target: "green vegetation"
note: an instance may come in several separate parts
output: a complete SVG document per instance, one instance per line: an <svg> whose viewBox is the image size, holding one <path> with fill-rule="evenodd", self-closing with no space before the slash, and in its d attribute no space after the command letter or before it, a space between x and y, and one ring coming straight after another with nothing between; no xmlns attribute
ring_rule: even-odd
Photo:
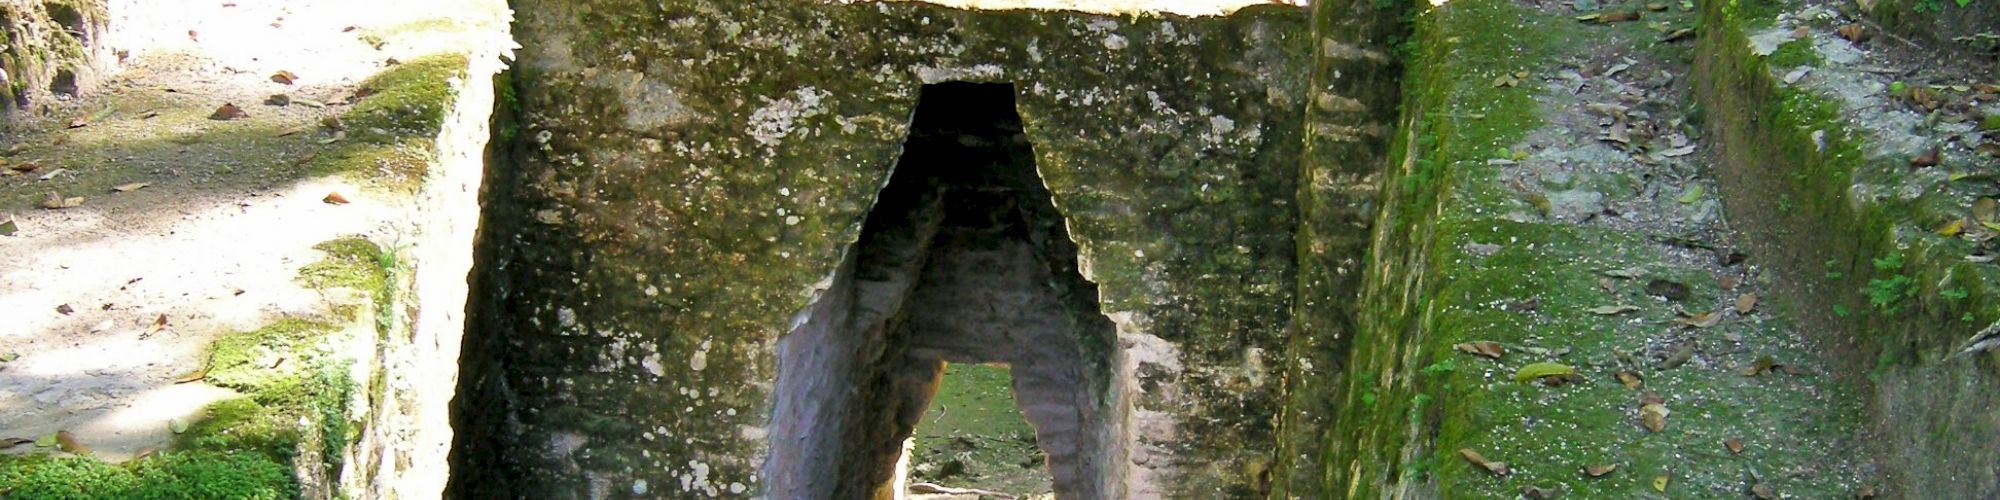
<svg viewBox="0 0 2000 500"><path fill-rule="evenodd" d="M452 98L450 79L463 76L467 63L466 55L451 53L426 56L394 66L364 81L359 87L370 93L341 116L349 138L343 145L316 158L311 169L316 174L346 174L390 188L414 189L421 180L434 153L435 138L441 129Z"/></svg>
<svg viewBox="0 0 2000 500"><path fill-rule="evenodd" d="M1910 278L1901 273L1904 264L1900 256L1892 254L1886 257L1872 260L1873 265L1878 272L1891 273L1889 278L1871 278L1863 291L1872 306L1881 311L1890 314L1895 314L1900 311L1904 300L1915 296L1917 290Z"/></svg>
<svg viewBox="0 0 2000 500"><path fill-rule="evenodd" d="M269 499L297 497L298 487L293 472L305 452L331 476L341 466L341 452L360 432L348 416L350 399L357 386L349 375L349 361L328 350L326 339L341 328L336 324L288 317L256 330L222 336L213 343L202 376L207 383L241 392L246 396L214 403L171 442L170 451L124 464L109 464L92 457L42 454L0 458L0 498L132 498L149 499L224 498ZM316 288L353 288L379 296L388 284L387 252L364 239L352 236L315 245L326 257L301 269L299 281ZM356 320L354 307L341 313ZM302 429L301 421L315 424Z"/></svg>
<svg viewBox="0 0 2000 500"><path fill-rule="evenodd" d="M913 480L941 481L947 484L1021 494L1048 492L1051 487L1034 431L1015 401L1012 391L1010 370L1004 366L960 364L949 364L926 414L915 429L912 454Z"/></svg>
<svg viewBox="0 0 2000 500"><path fill-rule="evenodd" d="M0 456L0 497L15 499L246 499L255 500L296 498L300 493L288 467L258 453L173 452L115 465L89 457L44 455Z"/></svg>
<svg viewBox="0 0 2000 500"><path fill-rule="evenodd" d="M1792 68L1800 66L1819 66L1823 64L1824 60L1814 47L1810 39L1801 39L1786 42L1778 46L1776 50L1768 56L1767 63L1776 68Z"/></svg>

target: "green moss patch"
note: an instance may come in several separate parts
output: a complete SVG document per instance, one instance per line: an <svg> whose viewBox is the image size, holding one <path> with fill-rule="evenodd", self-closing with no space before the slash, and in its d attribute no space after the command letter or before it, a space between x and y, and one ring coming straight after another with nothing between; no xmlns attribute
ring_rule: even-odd
<svg viewBox="0 0 2000 500"><path fill-rule="evenodd" d="M245 396L213 403L170 444L171 451L123 464L110 464L91 457L42 455L0 457L0 498L294 498L300 494L294 472L301 463L319 464L328 477L339 471L343 449L360 433L347 414L357 383L350 378L349 361L329 351L328 339L342 328L327 321L285 318L259 329L220 336L211 346L208 362L201 372L206 383L239 391ZM301 269L299 280L315 288L352 288L379 296L388 279L383 249L362 238L342 238L316 245L326 257ZM302 463L302 454L315 455Z"/></svg>
<svg viewBox="0 0 2000 500"><path fill-rule="evenodd" d="M466 55L449 53L421 57L392 67L364 81L360 86L367 95L341 116L349 140L342 146L315 158L310 169L317 174L345 174L386 187L413 190L422 179L434 154L435 138L440 131L454 96L449 81L463 76L467 66Z"/></svg>
<svg viewBox="0 0 2000 500"><path fill-rule="evenodd" d="M298 487L288 466L257 453L174 452L149 457L124 464L110 464L90 457L40 455L20 456L0 456L0 497L15 499L257 499L286 499L299 497Z"/></svg>

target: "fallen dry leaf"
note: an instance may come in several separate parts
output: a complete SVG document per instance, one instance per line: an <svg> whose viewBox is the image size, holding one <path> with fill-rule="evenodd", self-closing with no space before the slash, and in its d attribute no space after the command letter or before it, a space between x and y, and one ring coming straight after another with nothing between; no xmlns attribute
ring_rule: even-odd
<svg viewBox="0 0 2000 500"><path fill-rule="evenodd" d="M2000 222L2000 200L1990 198L1980 198L1973 204L1972 211L1972 216L1975 221L1983 224L1987 223Z"/></svg>
<svg viewBox="0 0 2000 500"><path fill-rule="evenodd" d="M150 182L137 182L133 183L121 184L112 188L113 191L122 193L135 191L150 186Z"/></svg>
<svg viewBox="0 0 2000 500"><path fill-rule="evenodd" d="M1663 36L1660 41L1669 43L1683 40L1692 39L1696 33L1695 29L1687 28L1683 28L1674 30Z"/></svg>
<svg viewBox="0 0 2000 500"><path fill-rule="evenodd" d="M1507 464L1503 462L1491 461L1487 459L1477 452L1469 448L1461 448L1458 452L1464 459L1496 476L1508 476L1511 472Z"/></svg>
<svg viewBox="0 0 2000 500"><path fill-rule="evenodd" d="M1860 43L1865 41L1870 38L1870 34L1866 32L1862 26L1858 24L1848 24L1837 29L1838 34L1843 38L1855 43Z"/></svg>
<svg viewBox="0 0 2000 500"><path fill-rule="evenodd" d="M16 172L25 173L32 172L40 168L38 164L31 162L23 162L14 165L10 165L9 169Z"/></svg>
<svg viewBox="0 0 2000 500"><path fill-rule="evenodd" d="M1671 369L1680 367L1691 360L1696 350L1696 342L1690 340L1679 344L1675 351L1655 367L1662 369Z"/></svg>
<svg viewBox="0 0 2000 500"><path fill-rule="evenodd" d="M144 339L153 335L170 327L169 318L164 314L160 314L156 319L138 338Z"/></svg>
<svg viewBox="0 0 2000 500"><path fill-rule="evenodd" d="M73 434L66 430L56 433L56 442L61 450L74 454L85 455L90 453L90 449L85 445Z"/></svg>
<svg viewBox="0 0 2000 500"><path fill-rule="evenodd" d="M1915 157L1910 160L1910 166L1917 168L1921 168L1937 166L1941 160L1941 150L1935 146L1925 152Z"/></svg>
<svg viewBox="0 0 2000 500"><path fill-rule="evenodd" d="M209 371L209 367L205 366L196 372L178 378L173 382L176 384L189 383L204 380Z"/></svg>
<svg viewBox="0 0 2000 500"><path fill-rule="evenodd" d="M1755 309L1758 303L1758 297L1754 294L1741 294L1734 303L1735 309L1738 313L1747 315Z"/></svg>
<svg viewBox="0 0 2000 500"><path fill-rule="evenodd" d="M4 450L18 446L33 444L36 442L32 439L20 438L0 438L0 450Z"/></svg>
<svg viewBox="0 0 2000 500"><path fill-rule="evenodd" d="M1460 343L1453 346L1455 350L1491 359L1500 359L1504 354L1504 350L1502 346L1496 342L1488 341L1477 341L1473 342Z"/></svg>
<svg viewBox="0 0 2000 500"><path fill-rule="evenodd" d="M135 461L142 460L149 458L157 454L159 448L150 446L141 449L135 454L131 460Z"/></svg>
<svg viewBox="0 0 2000 500"><path fill-rule="evenodd" d="M1615 374L1618 381L1629 389L1639 389L1643 383L1643 378L1636 373L1629 371L1620 371Z"/></svg>
<svg viewBox="0 0 2000 500"><path fill-rule="evenodd" d="M1539 362L1526 365L1517 370L1515 377L1516 382L1528 382L1558 377L1565 378L1577 376L1577 372L1573 367L1564 364L1549 362Z"/></svg>
<svg viewBox="0 0 2000 500"><path fill-rule="evenodd" d="M1689 327L1706 329L1715 326L1722 320L1722 315L1714 311L1708 311L1691 315L1676 321Z"/></svg>
<svg viewBox="0 0 2000 500"><path fill-rule="evenodd" d="M1959 218L1951 221L1935 230L1936 234L1946 237L1956 237L1962 234L1965 226L1965 218Z"/></svg>
<svg viewBox="0 0 2000 500"><path fill-rule="evenodd" d="M281 70L271 75L270 80L274 82L286 85L293 85L298 77L297 75L287 70Z"/></svg>
<svg viewBox="0 0 2000 500"><path fill-rule="evenodd" d="M1724 443L1727 449L1733 454L1739 454L1743 451L1744 447L1743 443L1737 438L1729 438Z"/></svg>
<svg viewBox="0 0 2000 500"><path fill-rule="evenodd" d="M18 223L10 217L10 218L4 220L0 220L0 236L11 236L18 232Z"/></svg>
<svg viewBox="0 0 2000 500"><path fill-rule="evenodd" d="M1641 421L1645 428L1652 432L1657 433L1663 431L1666 425L1666 421L1669 411L1663 404L1657 403L1651 403L1642 406L1640 412Z"/></svg>
<svg viewBox="0 0 2000 500"><path fill-rule="evenodd" d="M1720 288L1726 291L1734 290L1740 284L1741 278L1735 275L1725 275L1718 279L1718 284Z"/></svg>
<svg viewBox="0 0 2000 500"><path fill-rule="evenodd" d="M1670 482L1671 478L1671 474L1664 474L1659 476L1658 476L1652 480L1652 487L1658 492L1664 493Z"/></svg>
<svg viewBox="0 0 2000 500"><path fill-rule="evenodd" d="M335 205L344 205L350 203L350 201L342 195L336 192L331 192L325 196L322 201L325 203Z"/></svg>
<svg viewBox="0 0 2000 500"><path fill-rule="evenodd" d="M1617 464L1604 464L1602 465L1590 465L1585 467L1584 472L1590 477L1602 477L1616 470Z"/></svg>
<svg viewBox="0 0 2000 500"><path fill-rule="evenodd" d="M1598 14L1593 14L1591 19L1578 19L1601 24L1605 24L1635 21L1641 19L1641 12L1634 10L1632 11L1620 11Z"/></svg>
<svg viewBox="0 0 2000 500"><path fill-rule="evenodd" d="M59 305L55 309L55 311L63 315L69 315L74 313L74 309L68 304L67 303Z"/></svg>
<svg viewBox="0 0 2000 500"><path fill-rule="evenodd" d="M1588 309L1587 311L1599 315L1617 315L1640 310L1639 307L1628 305L1615 305L1613 306L1602 306Z"/></svg>
<svg viewBox="0 0 2000 500"><path fill-rule="evenodd" d="M232 103L226 103L219 107L211 114L210 119L223 121L239 119L249 117L248 113L243 110Z"/></svg>
<svg viewBox="0 0 2000 500"><path fill-rule="evenodd" d="M85 200L83 197L64 197L57 193L51 192L41 201L40 205L42 208L54 210L73 208L81 206Z"/></svg>

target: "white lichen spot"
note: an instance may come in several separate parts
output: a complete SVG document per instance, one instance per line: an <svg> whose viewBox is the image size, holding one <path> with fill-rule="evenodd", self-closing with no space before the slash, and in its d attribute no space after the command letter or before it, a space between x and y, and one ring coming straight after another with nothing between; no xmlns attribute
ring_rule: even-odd
<svg viewBox="0 0 2000 500"><path fill-rule="evenodd" d="M571 308L564 307L557 310L557 314L560 326L567 329L575 326L576 322L575 312Z"/></svg>
<svg viewBox="0 0 2000 500"><path fill-rule="evenodd" d="M707 365L707 355L710 345L710 341L703 341L699 349L691 356L689 364L691 369L698 372L704 370Z"/></svg>
<svg viewBox="0 0 2000 500"><path fill-rule="evenodd" d="M731 483L728 487L730 493L735 494L739 494L743 493L747 490L747 486L742 483Z"/></svg>
<svg viewBox="0 0 2000 500"><path fill-rule="evenodd" d="M664 374L663 365L659 354L656 352L650 354L643 359L641 364L644 369L653 376L658 377Z"/></svg>
<svg viewBox="0 0 2000 500"><path fill-rule="evenodd" d="M1038 46L1038 40L1031 40L1026 49L1031 61L1035 63L1041 63L1043 60L1043 56Z"/></svg>
<svg viewBox="0 0 2000 500"><path fill-rule="evenodd" d="M793 133L799 120L813 117L823 113L822 101L833 94L808 86L794 90L791 97L768 100L764 106L752 112L749 118L748 132L756 142L767 147L777 146L782 139Z"/></svg>
<svg viewBox="0 0 2000 500"><path fill-rule="evenodd" d="M1211 130L1216 134L1227 134L1235 130L1235 125L1232 119L1219 115L1210 117L1210 122Z"/></svg>
<svg viewBox="0 0 2000 500"><path fill-rule="evenodd" d="M1126 39L1122 36L1117 34L1111 34L1104 39L1102 43L1105 48L1112 50L1122 50L1127 47L1128 43Z"/></svg>
<svg viewBox="0 0 2000 500"><path fill-rule="evenodd" d="M634 482L631 487L632 493L636 495L645 495L649 490L647 481L643 479L639 479Z"/></svg>

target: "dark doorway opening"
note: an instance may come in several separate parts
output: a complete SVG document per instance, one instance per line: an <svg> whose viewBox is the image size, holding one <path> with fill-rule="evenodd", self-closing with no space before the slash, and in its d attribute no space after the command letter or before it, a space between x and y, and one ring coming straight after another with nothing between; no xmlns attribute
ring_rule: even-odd
<svg viewBox="0 0 2000 500"><path fill-rule="evenodd" d="M1034 166L1033 153L1014 105L1014 87L1006 84L947 83L924 86L901 159L832 285L780 343L779 377L767 471L769 495L779 498L889 498L897 495L905 474L904 447L934 396L946 363L1009 365L1013 397L1032 426L1053 491L1061 498L1116 497L1120 425L1110 397L1113 324L1097 310L1097 288L1078 273L1076 248Z"/></svg>

